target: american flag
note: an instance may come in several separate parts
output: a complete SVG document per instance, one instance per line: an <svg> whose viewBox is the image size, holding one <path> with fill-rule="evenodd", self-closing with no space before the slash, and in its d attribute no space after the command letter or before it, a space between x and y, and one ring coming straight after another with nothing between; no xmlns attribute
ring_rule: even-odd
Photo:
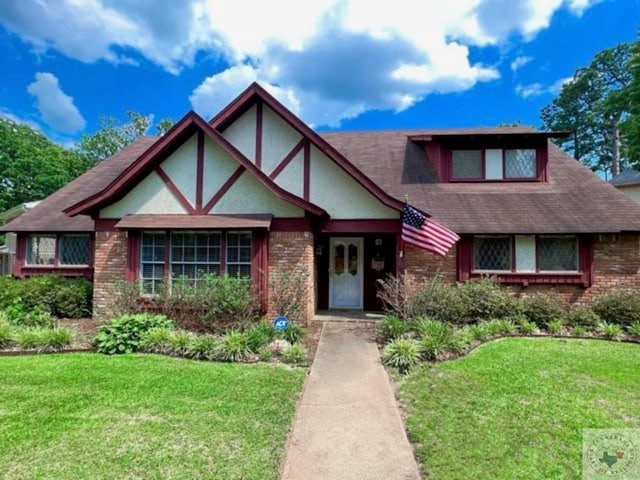
<svg viewBox="0 0 640 480"><path fill-rule="evenodd" d="M445 256L451 247L459 240L459 236L452 231L434 221L427 218L427 215L406 204L403 211L402 218L402 230L401 237L403 241L429 251Z"/></svg>

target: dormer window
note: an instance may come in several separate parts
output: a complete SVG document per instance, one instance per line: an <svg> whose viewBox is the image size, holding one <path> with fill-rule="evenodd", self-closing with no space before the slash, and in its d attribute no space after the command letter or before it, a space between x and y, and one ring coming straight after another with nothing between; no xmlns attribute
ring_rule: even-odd
<svg viewBox="0 0 640 480"><path fill-rule="evenodd" d="M535 148L505 149L493 148L489 149L451 149L450 181L525 181L537 180L539 176L538 153Z"/></svg>

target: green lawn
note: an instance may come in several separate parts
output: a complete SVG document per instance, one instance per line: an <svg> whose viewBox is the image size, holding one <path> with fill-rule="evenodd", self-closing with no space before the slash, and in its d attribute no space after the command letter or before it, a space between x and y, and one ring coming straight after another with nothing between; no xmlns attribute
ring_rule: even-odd
<svg viewBox="0 0 640 480"><path fill-rule="evenodd" d="M468 356L458 360L420 367L400 381L399 397L405 406L410 437L417 445L417 455L429 480L482 479L582 479L582 428L640 428L640 346L591 340L571 340L514 338L486 343Z"/></svg>
<svg viewBox="0 0 640 480"><path fill-rule="evenodd" d="M4 479L230 479L277 479L286 440L305 375L302 369L293 370L280 366L206 363L158 356L128 355L110 357L91 353L0 358L0 477Z"/></svg>

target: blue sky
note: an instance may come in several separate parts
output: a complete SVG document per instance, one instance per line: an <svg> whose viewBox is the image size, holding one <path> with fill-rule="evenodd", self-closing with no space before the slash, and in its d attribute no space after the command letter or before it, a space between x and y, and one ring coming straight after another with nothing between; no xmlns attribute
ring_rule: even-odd
<svg viewBox="0 0 640 480"><path fill-rule="evenodd" d="M5 63L0 83L0 115L31 125L62 144L72 145L83 133L96 131L100 114L122 118L128 109L177 120L192 108L208 119L256 79L297 114L319 130L348 130L472 126L491 126L516 120L539 127L539 113L578 67L587 65L596 52L620 43L637 40L640 26L640 0L397 0L382 3L360 0L273 0L267 3L249 0L136 0L6 0L0 3L0 53Z"/></svg>

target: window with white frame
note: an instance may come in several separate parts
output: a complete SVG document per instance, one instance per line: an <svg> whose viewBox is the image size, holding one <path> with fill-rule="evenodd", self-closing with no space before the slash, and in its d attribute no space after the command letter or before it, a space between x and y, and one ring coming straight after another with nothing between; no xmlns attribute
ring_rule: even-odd
<svg viewBox="0 0 640 480"><path fill-rule="evenodd" d="M171 232L171 272L172 278L180 278L189 283L195 286L199 280L205 275L214 274L219 275L221 262L221 234L218 232Z"/></svg>
<svg viewBox="0 0 640 480"><path fill-rule="evenodd" d="M87 234L44 234L42 235L28 235L26 243L26 265L32 265L58 267L59 266L88 266L90 255L90 236Z"/></svg>
<svg viewBox="0 0 640 480"><path fill-rule="evenodd" d="M252 260L252 233L248 231L234 232L206 232L174 231L169 233L162 231L143 232L141 237L140 276L143 293L152 294L159 294L167 279L173 280L178 279L196 287L199 280L205 275L219 275L223 273L233 276L251 277ZM168 240L169 256L165 255Z"/></svg>
<svg viewBox="0 0 640 480"><path fill-rule="evenodd" d="M140 272L141 286L143 293L152 294L156 294L160 293L164 284L165 262L165 232L143 232L141 238L141 252L140 261L141 259Z"/></svg>
<svg viewBox="0 0 640 480"><path fill-rule="evenodd" d="M491 272L502 273L578 273L580 268L579 263L579 243L576 235L517 235L515 236L475 236L473 240L473 271L480 273Z"/></svg>
<svg viewBox="0 0 640 480"><path fill-rule="evenodd" d="M496 148L488 148L484 149L457 149L451 150L451 158L450 181L499 181L534 180L538 179L538 165L537 152L535 148L506 149Z"/></svg>
<svg viewBox="0 0 640 480"><path fill-rule="evenodd" d="M234 276L251 277L251 261L252 241L250 232L229 232L227 235L227 252L226 263L228 275Z"/></svg>

